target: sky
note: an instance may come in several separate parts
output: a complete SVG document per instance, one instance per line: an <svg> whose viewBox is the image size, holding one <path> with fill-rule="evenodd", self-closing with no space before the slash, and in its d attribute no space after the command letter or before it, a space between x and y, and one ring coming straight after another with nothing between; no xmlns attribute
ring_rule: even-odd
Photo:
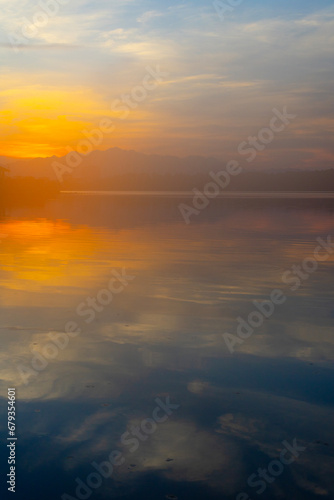
<svg viewBox="0 0 334 500"><path fill-rule="evenodd" d="M334 151L332 137L334 126L332 109L334 34L334 1L283 0L279 2L270 0L222 0L217 2L197 0L191 2L135 0L42 0L38 3L22 0L0 1L1 18L0 23L0 155L20 157L35 157L62 156L72 149L78 150L81 141L88 137L96 150L117 147L149 153L214 156L228 160L236 157L239 144L268 126L273 115L273 109L286 110L297 117L276 136L261 155L260 162L302 168L322 168L333 166ZM159 75L155 80L152 75L157 70Z"/></svg>

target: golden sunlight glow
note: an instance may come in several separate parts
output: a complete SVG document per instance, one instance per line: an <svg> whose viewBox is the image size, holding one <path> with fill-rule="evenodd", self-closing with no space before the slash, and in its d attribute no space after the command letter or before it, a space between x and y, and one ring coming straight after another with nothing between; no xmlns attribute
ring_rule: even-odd
<svg viewBox="0 0 334 500"><path fill-rule="evenodd" d="M148 254L150 250L154 253L154 246L151 240L147 243L140 243L139 231L128 231L102 232L85 225L74 226L61 220L37 219L39 220L17 220L0 223L0 234L4 236L1 240L0 251L1 270L6 274L2 281L4 289L27 291L34 290L40 290L46 286L55 288L66 286L70 290L74 287L84 287L92 278L99 279L99 273L96 269L95 258L99 259L101 265L99 270L104 280L107 270L134 266L138 269L145 266L143 258L132 262L133 254L143 256ZM112 248L112 259L106 257L106 253L110 252ZM7 295L3 300L9 300Z"/></svg>
<svg viewBox="0 0 334 500"><path fill-rule="evenodd" d="M90 271L89 266L80 265L82 255L91 255L98 251L104 244L97 236L91 237L92 230L87 227L74 227L61 221L42 220L12 221L0 224L0 232L7 237L2 241L0 249L2 268L8 275L8 280L4 280L7 288L31 289L33 283L35 288L39 288L41 283L51 285L55 282L65 284L65 282L71 283L74 276L89 276ZM68 276L68 262L72 262L72 276Z"/></svg>
<svg viewBox="0 0 334 500"><path fill-rule="evenodd" d="M5 100L7 109L0 111L0 146L3 155L18 157L46 157L54 155L60 156L68 153L66 146L73 147L77 141L85 138L83 131L93 129L102 117L111 116L110 108L92 90L84 88L56 90L52 89L45 89L38 86L31 86L18 89L0 92L0 98Z"/></svg>

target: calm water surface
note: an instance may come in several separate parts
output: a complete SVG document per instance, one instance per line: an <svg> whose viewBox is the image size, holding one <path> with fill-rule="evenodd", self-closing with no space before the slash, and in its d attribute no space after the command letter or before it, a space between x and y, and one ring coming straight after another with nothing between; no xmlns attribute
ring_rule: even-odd
<svg viewBox="0 0 334 500"><path fill-rule="evenodd" d="M140 500L149 499L319 499L334 498L333 407L333 332L334 310L333 294L334 252L294 290L281 276L313 255L319 237L334 236L333 202L329 200L215 200L187 226L183 221L176 197L120 197L65 194L45 207L5 211L0 221L1 286L0 290L1 382L2 396L6 397L8 387L17 387L17 499L49 500L79 498ZM287 299L230 353L222 334L236 334L238 317L246 319L255 308L253 301L266 301L273 289L280 289ZM113 450L118 450L122 465L115 465L110 478L101 478L93 464L106 461ZM290 464L278 462L286 441L292 446L295 439L300 450L297 457L287 453ZM115 281L111 301L106 289L116 270L134 279ZM70 338L62 334L72 321L82 332ZM169 400L175 407L167 416L162 408L154 413L158 401L165 403ZM6 443L6 407L3 399L0 424ZM1 445L1 469L7 473L7 450ZM256 471L269 468L273 472L261 479ZM59 348L50 348L51 337L58 340ZM92 484L75 491L78 483L87 485L88 475ZM151 417L159 415L158 424Z"/></svg>

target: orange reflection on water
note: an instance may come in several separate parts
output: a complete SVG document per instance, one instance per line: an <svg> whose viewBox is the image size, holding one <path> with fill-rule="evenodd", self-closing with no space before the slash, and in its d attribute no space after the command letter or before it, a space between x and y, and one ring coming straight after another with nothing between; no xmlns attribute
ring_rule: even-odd
<svg viewBox="0 0 334 500"><path fill-rule="evenodd" d="M5 236L0 247L1 263L1 269L7 274L6 287L11 288L17 288L24 289L33 287L38 288L38 283L49 284L66 285L70 278L90 275L89 263L82 261L83 257L97 252L103 245L103 241L96 236L92 237L92 231L89 227L81 226L74 227L63 221L53 221L42 219L38 220L17 220L0 223L0 233ZM68 264L74 261L75 265L69 274ZM29 280L26 284L19 280Z"/></svg>

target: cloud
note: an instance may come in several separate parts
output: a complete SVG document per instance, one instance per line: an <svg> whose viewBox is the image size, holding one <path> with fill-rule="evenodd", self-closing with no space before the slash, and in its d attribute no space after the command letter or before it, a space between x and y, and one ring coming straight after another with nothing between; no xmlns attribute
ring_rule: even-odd
<svg viewBox="0 0 334 500"><path fill-rule="evenodd" d="M212 433L198 427L194 422L182 420L174 421L172 416L168 421L160 425L156 433L150 436L145 445L140 447L136 453L136 473L141 473L149 471L158 471L169 480L193 482L205 481L211 487L218 490L224 488L224 492L232 494L237 489L241 474L240 452L238 446L234 446L230 440L224 436ZM138 425L138 420L130 420L127 426ZM168 457L173 458L171 462L165 463ZM121 470L119 475L123 477L126 472ZM125 457L128 450L124 449Z"/></svg>
<svg viewBox="0 0 334 500"><path fill-rule="evenodd" d="M157 17L162 17L164 14L160 12L153 10L146 12L139 17L138 17L137 21L140 23L146 23Z"/></svg>

